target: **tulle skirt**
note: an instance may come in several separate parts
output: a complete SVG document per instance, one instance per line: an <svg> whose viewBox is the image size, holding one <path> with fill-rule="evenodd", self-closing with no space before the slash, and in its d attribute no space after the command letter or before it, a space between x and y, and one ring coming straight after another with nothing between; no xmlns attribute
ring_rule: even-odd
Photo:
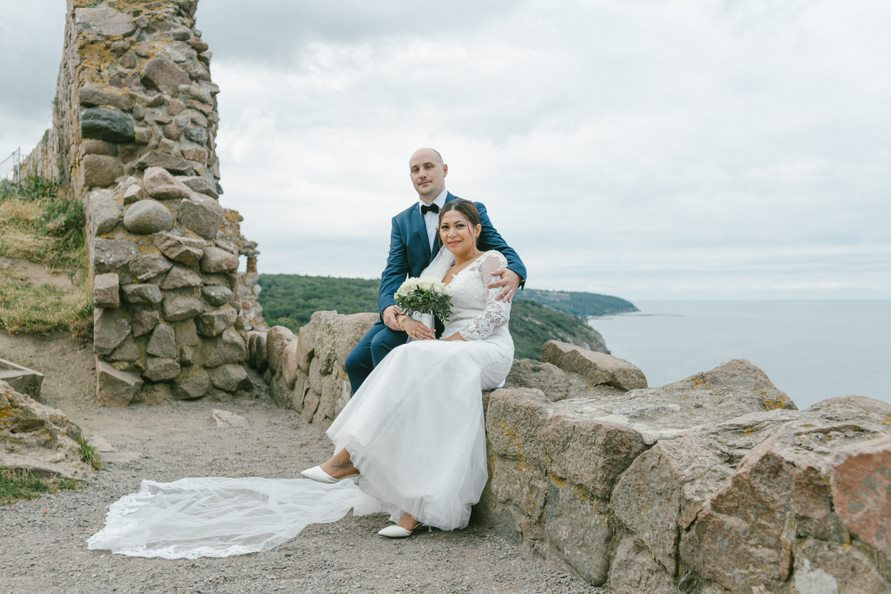
<svg viewBox="0 0 891 594"><path fill-rule="evenodd" d="M380 501L383 509L395 520L407 512L427 525L447 530L465 527L469 521L471 506L478 501L487 480L486 441L481 395L482 388L493 388L505 378L512 362L513 344L506 333L484 341L428 341L412 342L396 348L373 371L327 431L337 451L346 447L360 473L357 484L362 491Z"/></svg>

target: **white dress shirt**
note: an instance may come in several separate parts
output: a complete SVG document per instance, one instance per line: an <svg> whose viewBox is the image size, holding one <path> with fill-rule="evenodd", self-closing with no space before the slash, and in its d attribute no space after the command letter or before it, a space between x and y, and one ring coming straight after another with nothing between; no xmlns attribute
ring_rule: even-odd
<svg viewBox="0 0 891 594"><path fill-rule="evenodd" d="M428 212L422 215L424 218L427 230L429 244L432 252L435 239L438 228L439 214L432 212ZM430 204L436 204L441 211L444 206L448 192L445 188ZM423 205L427 206L425 202L419 201L418 209Z"/></svg>

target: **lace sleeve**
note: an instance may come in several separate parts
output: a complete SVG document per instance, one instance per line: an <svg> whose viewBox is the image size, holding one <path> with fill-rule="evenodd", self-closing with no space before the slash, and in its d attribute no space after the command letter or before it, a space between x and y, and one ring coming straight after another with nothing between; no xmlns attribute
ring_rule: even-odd
<svg viewBox="0 0 891 594"><path fill-rule="evenodd" d="M509 322L511 304L503 301L499 301L495 298L500 292L500 288L487 289L486 303L482 312L470 321L468 325L461 333L466 340L482 340L487 338L499 327ZM494 271L507 265L506 259L498 252L494 252L484 259L480 269L484 286L490 282Z"/></svg>

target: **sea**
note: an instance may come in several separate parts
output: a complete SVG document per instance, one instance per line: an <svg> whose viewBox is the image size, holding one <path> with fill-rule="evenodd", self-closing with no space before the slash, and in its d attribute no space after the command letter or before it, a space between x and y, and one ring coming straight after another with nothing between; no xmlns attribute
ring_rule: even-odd
<svg viewBox="0 0 891 594"><path fill-rule="evenodd" d="M861 395L891 403L891 300L688 300L634 302L640 312L589 318L590 325L602 334L613 355L632 362L644 372L650 386L664 385L713 368L730 359L747 359L764 371L778 388L790 396L800 410L818 401L834 396Z"/></svg>

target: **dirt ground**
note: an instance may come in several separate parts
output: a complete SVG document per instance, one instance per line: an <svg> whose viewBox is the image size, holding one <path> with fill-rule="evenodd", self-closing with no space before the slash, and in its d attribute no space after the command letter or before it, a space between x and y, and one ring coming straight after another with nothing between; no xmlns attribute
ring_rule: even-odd
<svg viewBox="0 0 891 594"><path fill-rule="evenodd" d="M170 481L189 476L271 477L294 478L300 470L327 457L331 447L320 429L304 422L295 411L278 409L268 398L227 402L172 402L153 407L103 408L94 404L94 366L91 346L63 336L11 336L0 331L0 356L44 373L43 397L47 404L63 409L88 437L99 436L116 450L105 455L107 465L85 488L0 507L0 592L29 593L70 592L424 592L602 592L573 575L538 560L521 556L517 546L478 526L455 532L423 532L403 541L387 541L374 533L386 523L384 516L347 517L335 523L310 526L294 539L271 551L237 557L175 561L124 557L85 549L85 540L102 527L108 506L118 498L137 489L142 479ZM211 417L217 408L248 418L249 427L218 427Z"/></svg>

